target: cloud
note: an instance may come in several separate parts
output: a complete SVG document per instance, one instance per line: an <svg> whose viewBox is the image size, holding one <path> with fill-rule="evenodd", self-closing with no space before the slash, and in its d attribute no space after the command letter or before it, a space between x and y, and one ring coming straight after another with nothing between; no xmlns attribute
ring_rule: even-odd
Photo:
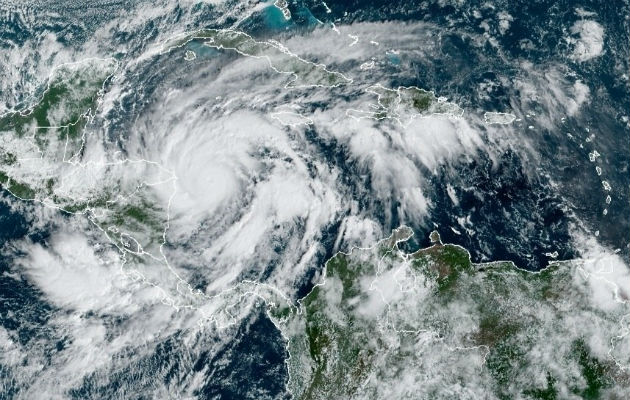
<svg viewBox="0 0 630 400"><path fill-rule="evenodd" d="M604 39L604 28L597 22L590 20L579 20L571 28L571 34L580 36L578 39L570 38L569 43L574 43L574 49L573 58L581 62L585 62L601 55L603 51Z"/></svg>
<svg viewBox="0 0 630 400"><path fill-rule="evenodd" d="M502 11L497 14L499 21L499 31L501 35L503 35L509 30L511 23L514 19L510 14L504 11Z"/></svg>
<svg viewBox="0 0 630 400"><path fill-rule="evenodd" d="M135 285L121 272L121 262L118 254L99 243L90 243L86 235L78 232L62 232L53 234L46 247L38 243L21 242L14 245L27 256L17 260L17 264L21 267L28 279L39 287L50 301L57 306L81 312L94 311L104 313L123 313L136 311L138 305L133 290L143 289ZM140 294L137 299L152 298L150 294L146 297Z"/></svg>
<svg viewBox="0 0 630 400"><path fill-rule="evenodd" d="M0 361L7 369L19 398L38 398L43 392L50 399L67 398L68 391L83 385L91 375L104 373L108 381L116 375L109 369L131 361L123 354L132 350L134 359L150 356L163 339L178 332L187 332L181 340L188 340L196 335L200 316L194 312L177 312L171 307L160 303L161 296L153 287L134 281L121 272L120 256L111 246L93 238L85 225L80 231L64 230L52 232L46 244L34 243L27 239L7 244L3 256L12 255L15 261L13 268L41 291L44 300L53 305L36 311L42 318L33 322L28 314L20 317L23 324L36 323L34 333L18 339L16 330L0 328ZM72 225L72 220L56 220L57 224L64 226ZM23 301L34 301L25 295ZM25 311L33 307L25 303Z"/></svg>
<svg viewBox="0 0 630 400"><path fill-rule="evenodd" d="M95 39L82 47L89 55L105 50L115 31L142 38L125 45L121 69L104 99L99 117L89 129L82 161L92 169L63 169L64 190L76 198L104 186L132 189L138 182L153 183L175 177L168 185L149 185L143 193L169 214L159 222L168 227L166 246L154 255L165 255L169 265L147 258L136 267L150 274L154 282L187 296L185 284L173 278L173 272L205 294L195 297L195 310L179 310L160 303L164 294L153 286L121 274L122 255L84 224L61 229L56 211L13 204L34 216L35 228L57 222L47 245L27 241L12 245L25 254L16 264L60 311L49 323L72 340L51 365L45 363L45 341L30 349L20 348L7 332L0 331L0 344L11 367L26 362L17 379L29 386L33 376L38 377L29 394L45 391L60 396L90 373L98 373L103 381L124 363L115 357L128 348L134 361L150 354L161 338L183 330L187 341L194 342L198 320L237 321L251 311L255 290L233 288L244 280L267 282L292 297L308 269L322 269L323 239L332 225L341 223L334 247L340 249L373 243L392 220L392 207L397 206L398 219L421 224L430 215L431 195L428 179L441 168L483 150L492 157L503 150L502 136L517 132L511 128L484 127L480 117L467 110L461 119L436 116L417 118L405 127L386 121L348 118L346 111L374 103L374 97L364 90L375 83L392 86L388 49L428 60L440 50L434 26L418 23L360 23L339 27L340 35L325 27L283 39L283 45L305 59L321 62L355 79L354 84L331 89L285 90L286 76L275 74L266 63L225 51L187 62L175 52L157 57L160 41L196 22L190 14L181 17L187 22L174 28L168 18L174 6L162 4L155 7L145 5L96 29ZM521 97L512 99L515 111L519 116L535 101L547 111L539 119L551 127L561 115L576 115L589 100L590 90L584 82L567 80L562 68L541 69L527 64L515 84ZM40 47L31 42L2 56L3 65L24 65L24 71L9 70L10 78L21 83L0 93L35 92L31 77L47 75L51 65L79 57L79 50L62 49L55 36L42 38L42 64L32 61ZM603 28L590 20L574 26L576 60L585 61L602 53ZM483 351L470 350L459 358L443 348L419 347L428 364L468 368L467 358L481 364ZM589 281L593 298L604 310L616 298L606 280ZM392 295L413 277L394 270L378 289ZM282 125L273 114L288 107L310 123ZM155 49L144 42L146 21L157 21ZM500 12L500 32L507 32L512 17ZM244 4L222 17L250 15ZM106 322L111 314L124 320L116 328ZM358 35L357 44L348 48L347 34ZM377 390L407 390L403 386L384 385ZM427 380L439 379L439 370L429 370ZM482 375L474 390L483 390L487 377ZM611 282L622 282L624 274L606 277ZM358 66L371 61L375 67L366 72ZM466 315L467 307L453 309L453 315ZM414 383L413 369L403 379ZM169 393L169 388L159 387L153 393ZM519 138L519 145L526 148L528 140ZM373 297L374 304L382 302L382 297ZM453 391L463 392L454 382ZM218 346L207 350L216 354Z"/></svg>

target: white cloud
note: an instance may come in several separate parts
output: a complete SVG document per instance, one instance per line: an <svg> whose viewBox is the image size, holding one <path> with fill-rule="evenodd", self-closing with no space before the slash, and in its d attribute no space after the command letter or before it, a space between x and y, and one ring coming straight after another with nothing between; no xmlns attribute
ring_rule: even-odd
<svg viewBox="0 0 630 400"><path fill-rule="evenodd" d="M366 245L382 235L381 224L369 215L373 210L359 209L358 202L343 178L341 167L327 161L314 141L342 149L349 165L372 178L370 187L359 187L375 200L400 204L399 217L419 223L426 218L431 201L426 173L482 149L490 154L502 151L496 138L487 140L482 122L472 115L457 119L438 117L416 118L407 126L365 119L357 121L346 116L347 109L375 102L364 90L375 81L389 82L383 66L385 52L396 47L417 57L430 57L436 50L436 42L420 40L434 29L430 25L386 22L341 26L339 38L324 27L286 40L286 46L305 58L332 65L356 65L375 60L369 74L354 67L356 86L302 91L283 91L284 77L273 73L264 62L241 57L208 59L180 70L178 89L156 90L149 107L139 110L130 132L89 131L93 135L84 152L84 160L103 163L112 159L108 134L117 134L131 159L145 161L64 174L65 188L74 195L84 193L89 182L95 187L118 178L132 188L137 179L157 181L173 174L178 178L174 185L157 185L151 188L152 199L170 211L169 245L164 251L175 271L186 279L199 279L201 288L220 297L199 297L200 311L180 311L158 304L163 295L150 285L132 281L120 271L120 254L96 249L84 225L75 230L54 233L47 246L25 242L15 245L27 255L17 261L29 279L40 288L49 301L68 312L68 316L54 318L50 324L63 328L73 341L50 370L42 372L32 393L53 387L58 395L90 371L109 368L113 355L128 345L137 348L175 330L192 328L202 315L230 320L226 308L231 306L238 319L250 311L251 303L243 292L231 290L240 278L265 279L289 295L320 252L322 230L344 217L336 246ZM549 120L563 114L574 115L589 98L590 90L582 81L568 82L561 70L539 71L525 65L525 74L516 86L527 99L539 101L549 110ZM105 99L106 110L116 111L117 101L139 89L134 79L153 68L144 64L156 53L148 49L146 54L130 62ZM603 28L590 20L574 25L576 58L582 61L602 54ZM170 7L140 8L128 19L117 20L97 31L98 40L105 41L115 28L131 32L170 12ZM464 361L471 359L479 366L484 352L477 349L458 355L441 346L438 350L421 346L419 352L430 366L449 361L452 368L473 368ZM395 289L414 286L413 275L390 271L370 299L382 309L382 293L391 301L404 298ZM589 282L592 298L603 309L614 305L615 295L609 282L622 282L628 276L617 272ZM270 118L272 112L290 105L299 105L300 114L309 122L309 138L303 128L285 127ZM3 64L26 65L29 75L45 74L50 68L45 62L32 67L23 52L34 53L35 44L5 54ZM18 365L28 353L0 331L0 344L10 365ZM75 57L60 49L55 36L43 39L43 58L55 63ZM98 317L107 313L131 317L125 332L112 332ZM158 271L152 277L161 284L174 285L165 265L149 262L141 268ZM35 209L37 225L57 218L53 212ZM499 12L499 32L506 33L513 17ZM362 39L349 49L345 34L356 34ZM28 365L32 370L45 369L34 356ZM425 378L437 382L442 375L431 369ZM474 383L471 392L483 389L484 376ZM25 81L21 88L28 86L21 72L10 70L11 76ZM464 318L468 311L464 306L451 310ZM407 387L382 386L377 389L406 391ZM172 67L175 62L165 58L159 68ZM87 44L88 53L100 50L95 43ZM55 380L58 375L68 380L59 387ZM453 385L453 391L461 395L467 389ZM415 382L411 372L400 379ZM23 370L22 380L30 379L29 371ZM371 46L367 37L382 44ZM469 329L469 320L459 328ZM83 318L92 311L97 317ZM159 35L172 35L167 29Z"/></svg>
<svg viewBox="0 0 630 400"><path fill-rule="evenodd" d="M135 311L138 307L137 300L143 297L134 291L143 289L133 284L121 271L119 255L98 243L91 244L85 234L74 232L61 232L53 235L45 248L39 243L21 242L16 246L27 255L17 261L25 272L27 277L45 293L47 298L57 306L83 312L89 311L123 313ZM101 247L98 255L94 245Z"/></svg>
<svg viewBox="0 0 630 400"><path fill-rule="evenodd" d="M573 58L581 62L587 61L601 55L603 51L604 39L604 28L597 22L590 20L579 20L571 28L571 33L575 35L579 35L579 39L570 38L569 42L574 44L574 49Z"/></svg>
<svg viewBox="0 0 630 400"><path fill-rule="evenodd" d="M514 19L510 14L504 11L502 11L498 13L499 25L499 31L501 35L503 35L509 30L511 23Z"/></svg>

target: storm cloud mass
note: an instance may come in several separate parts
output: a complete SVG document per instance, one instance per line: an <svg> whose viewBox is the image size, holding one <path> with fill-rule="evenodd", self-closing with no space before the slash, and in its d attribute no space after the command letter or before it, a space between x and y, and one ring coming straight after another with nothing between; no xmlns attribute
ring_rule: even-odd
<svg viewBox="0 0 630 400"><path fill-rule="evenodd" d="M100 2L91 10L60 0L58 11L44 2L0 3L0 113L2 200L0 212L0 392L10 398L288 398L291 394L291 333L269 309L281 304L302 308L301 300L325 279L325 262L338 253L373 246L403 224L417 233L400 245L409 253L430 245L429 233L437 229L443 242L463 246L476 264L501 261L534 273L555 262L567 262L590 310L614 311L614 343L592 339L595 354L627 374L628 360L619 356L628 345L628 280L630 231L628 21L607 8L581 3L547 15L550 20L528 24L537 7L524 14L508 2L472 4L444 1L412 6L402 2L365 4L214 2ZM425 354L426 370L450 361L448 342L441 342L439 349ZM492 384L489 375L478 374L475 388L455 392L475 398ZM398 380L382 378L381 397L398 384ZM366 293L390 293L374 284L361 286ZM486 359L479 346L471 356L482 366ZM592 337L608 335L592 326ZM57 102L56 89L70 100ZM399 377L412 386L412 376Z"/></svg>

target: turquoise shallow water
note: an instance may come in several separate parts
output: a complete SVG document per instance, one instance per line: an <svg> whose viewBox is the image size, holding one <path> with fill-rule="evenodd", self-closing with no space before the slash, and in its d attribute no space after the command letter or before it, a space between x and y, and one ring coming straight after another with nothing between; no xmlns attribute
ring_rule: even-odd
<svg viewBox="0 0 630 400"><path fill-rule="evenodd" d="M427 219L411 220L396 200L380 198L372 176L353 160L346 146L325 139L327 133L312 127L305 130L305 140L322 165L333 167L345 196L355 202L361 216L374 220L384 232L405 223L417 231L409 250L428 244L427 234L437 226L444 241L465 246L476 261L511 260L521 267L537 271L549 262L548 252L558 251L560 260L577 256L569 230L576 225L608 247L617 250L628 261L630 237L630 133L626 119L630 108L627 83L619 75L628 71L629 49L628 4L603 1L495 1L487 8L480 2L468 2L459 8L444 2L372 1L327 1L331 14L318 1L289 3L293 18L287 22L278 8L270 6L238 23L238 28L263 39L306 34L334 21L338 26L364 22L428 23L438 49L431 59L415 54L381 56L391 70L389 86L412 85L434 90L461 105L467 112L498 111L521 107L544 112L544 101L521 104L524 89L513 84L517 79L527 79L525 68L529 63L544 73L555 65L570 84L579 79L591 88L589 102L574 116L531 131L525 123L515 125L511 148L494 159L481 151L434 170L427 170L429 201ZM72 398L112 398L151 389L154 379L178 388L191 370L203 375L203 384L193 394L199 398L287 397L284 385L287 378L283 340L260 308L230 332L233 338L218 354L209 351L223 339L208 332L187 348L179 331L145 346L131 345L110 365L86 377L67 395ZM26 237L46 247L46 230L35 229L36 223L20 207L10 208L11 199L4 198L0 211L0 241L7 248L0 262L0 324L13 340L28 349L36 348L46 355L45 371L55 368L54 360L70 345L63 329L50 322L65 315L34 285L13 260L21 253L10 245ZM80 48L105 24L126 12L120 2L103 3L100 14L61 0L61 13L38 4L29 10L36 19L13 18L0 24L0 47L7 50L50 33L58 35L59 45ZM133 25L135 30L120 29L102 49L133 59L167 27L177 26L178 30L234 26L236 17L224 18L230 11L205 3L195 5L192 11L173 6L171 14ZM130 125L160 91L165 80L184 85L191 83L179 78L187 72L165 63L163 58L124 77L131 82L140 82L106 118L112 133L127 132ZM605 52L588 63L572 62L565 36L579 17L578 7L593 13L605 30ZM321 254L296 282L298 298L309 292L325 260L332 255L343 229L339 220L321 228ZM1 369L0 376L6 398L17 398L21 384L31 384L10 369ZM596 148L602 155L598 163L614 190L606 216L601 180L588 156ZM191 41L186 47L196 53L198 61L218 59L227 53ZM127 322L113 315L84 315L103 324L111 334ZM497 11L507 11L514 19L504 36L498 33ZM476 40L485 34L481 21L486 21L500 49ZM327 100L323 94L303 108L327 109ZM10 105L19 103L26 90L2 98ZM450 198L449 184L460 201L455 206ZM288 249L278 242L272 251L281 254ZM303 222L297 221L294 235L306 229ZM270 271L281 263L275 259L265 267ZM460 221L469 220L470 232L460 227ZM533 156L522 151L527 146L535 151ZM196 284L209 284L202 275ZM594 133L597 140L586 141Z"/></svg>
<svg viewBox="0 0 630 400"><path fill-rule="evenodd" d="M273 30L281 30L285 29L290 26L290 21L286 20L281 10L277 7L270 5L264 9L263 14L264 12L265 22L267 27Z"/></svg>

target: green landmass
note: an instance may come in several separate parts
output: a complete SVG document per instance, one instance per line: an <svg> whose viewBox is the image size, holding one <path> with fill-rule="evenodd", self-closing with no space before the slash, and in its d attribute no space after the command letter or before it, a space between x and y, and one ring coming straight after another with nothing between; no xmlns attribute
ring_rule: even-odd
<svg viewBox="0 0 630 400"><path fill-rule="evenodd" d="M355 249L349 254L339 253L327 262L324 281L301 300L299 312L284 307L281 320L276 313L269 313L286 337L291 358L287 363L291 377L289 388L297 399L343 398L476 398L501 399L620 398L630 394L630 376L609 353L612 338L622 335L621 318L630 312L627 302L613 301L603 306L592 299L588 288L593 282L579 272L581 267L571 262L555 263L537 274L522 270L507 262L474 264L465 248L441 243L437 234L431 236L432 246L410 254L402 252L396 244L409 238L409 228L402 228L370 249ZM594 346L590 343L604 343L604 349Z"/></svg>
<svg viewBox="0 0 630 400"><path fill-rule="evenodd" d="M56 132L63 137L77 138L85 119L95 107L101 90L105 81L113 72L115 65L113 61L103 60L79 66L72 64L61 66L54 70L41 97L33 106L26 110L11 112L0 117L0 131L12 131L19 136L30 134L35 134L38 140L45 141L41 136L45 136L51 132ZM109 65L103 65L105 61ZM57 129L62 127L68 129Z"/></svg>
<svg viewBox="0 0 630 400"><path fill-rule="evenodd" d="M433 92L415 87L405 87L401 86L396 89L389 89L379 84L369 87L366 91L377 96L378 109L375 112L369 112L372 118L378 119L391 118L396 120L405 125L415 118L432 115L446 115L456 117L462 115L463 111L457 104L446 101L435 96Z"/></svg>
<svg viewBox="0 0 630 400"><path fill-rule="evenodd" d="M61 177L54 174L60 168L82 171L85 167L65 162L84 144L83 132L86 124L94 113L105 83L116 69L116 62L112 59L101 60L90 59L78 63L62 65L54 69L43 90L39 100L26 109L8 113L0 117L0 136L4 139L0 144L0 183L4 189L20 199L41 201L68 213L91 213L93 221L104 229L114 228L117 234L113 236L115 242L122 248L125 235L133 236L145 248L157 247L162 243L165 224L165 212L143 193L144 185L139 184L125 189L112 182L103 182L103 187L95 191L79 188L75 197L58 188L62 187ZM38 164L31 168L30 160L40 158L48 164L50 171L41 171ZM18 149L26 149L27 154L17 154Z"/></svg>
<svg viewBox="0 0 630 400"><path fill-rule="evenodd" d="M7 178L3 181L5 189L21 199L43 199L53 194L57 180L49 177L44 178L41 170L27 177L30 161L39 158L56 164L65 161L64 157L68 158L83 144L82 129L96 107L100 93L106 80L112 75L115 69L115 62L111 60L88 60L81 63L63 65L54 69L39 100L27 109L10 112L0 116L0 167ZM18 154L19 150L28 152L23 154Z"/></svg>
<svg viewBox="0 0 630 400"><path fill-rule="evenodd" d="M271 67L278 72L292 74L293 78L285 87L318 86L334 87L352 82L342 74L338 72L328 70L325 66L304 60L293 54L277 42L271 41L258 41L243 32L226 29L203 29L169 41L163 47L163 52L168 52L175 48L181 47L190 42L197 41L214 48L221 49L234 50L243 55L253 57L266 57Z"/></svg>

